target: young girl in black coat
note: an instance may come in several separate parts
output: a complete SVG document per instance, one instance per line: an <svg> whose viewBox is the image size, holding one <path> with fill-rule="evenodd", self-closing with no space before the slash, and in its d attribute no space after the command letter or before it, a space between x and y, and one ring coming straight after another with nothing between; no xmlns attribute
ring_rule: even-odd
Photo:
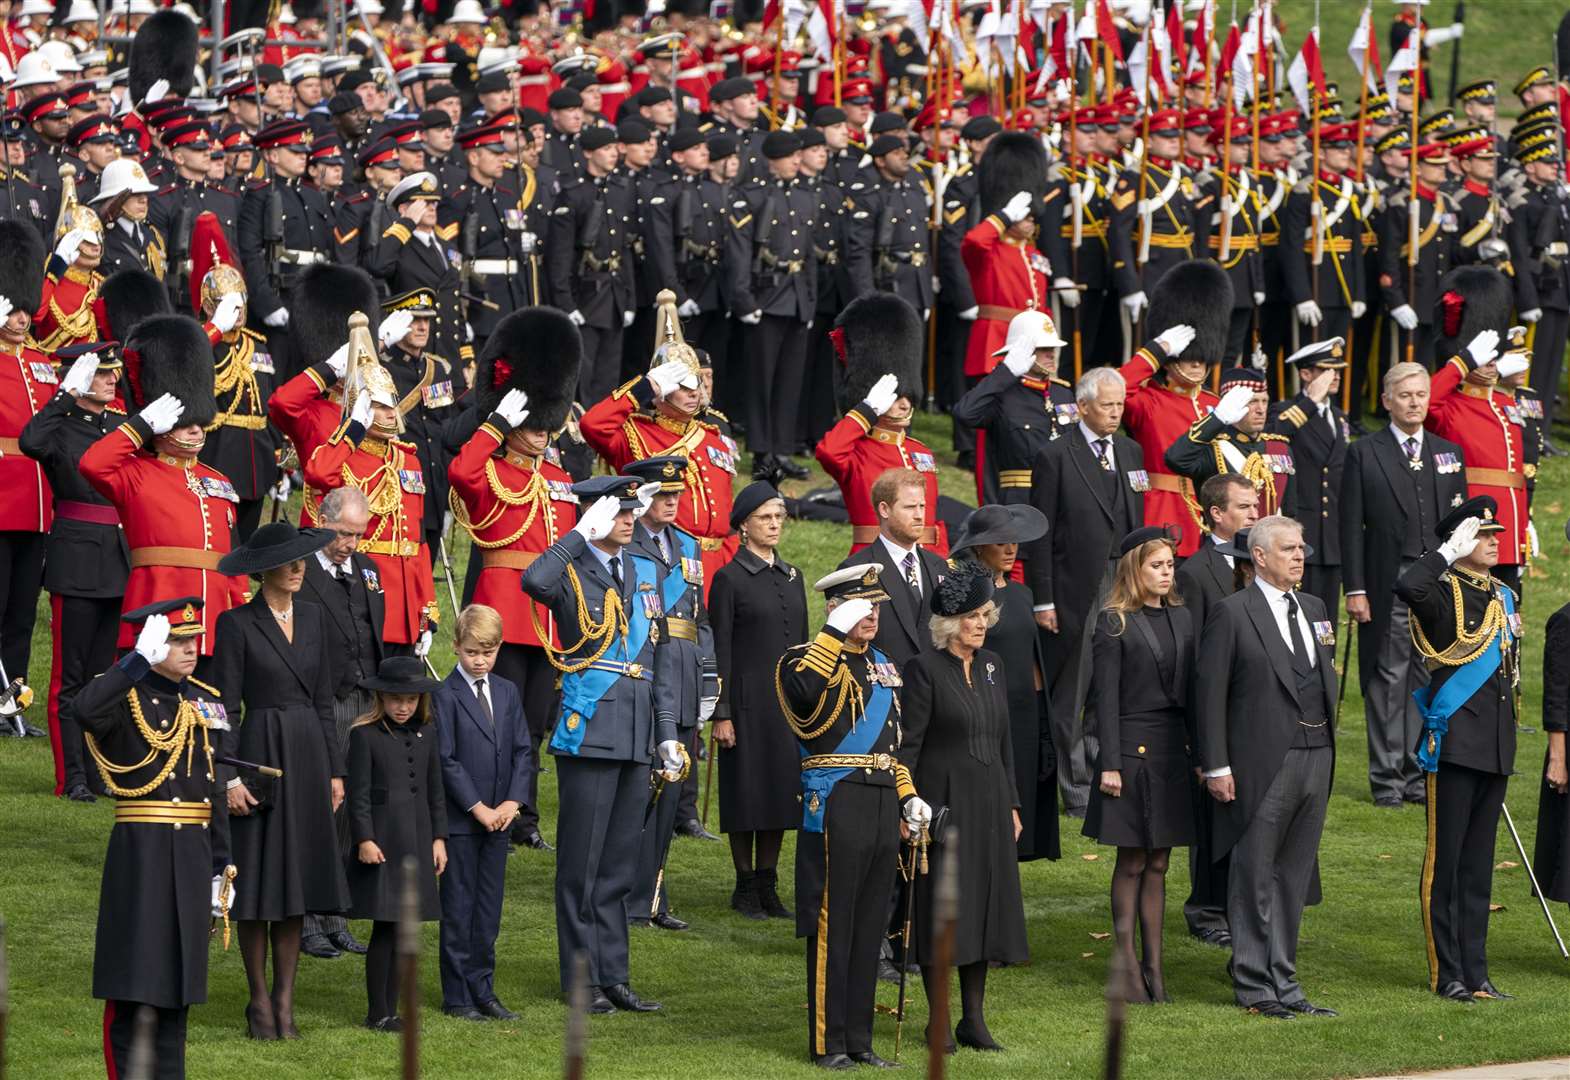
<svg viewBox="0 0 1570 1080"><path fill-rule="evenodd" d="M403 859L411 856L417 861L420 921L438 921L441 913L436 879L446 867L446 811L438 745L428 695L441 684L425 677L419 659L394 656L381 662L377 675L360 683L374 695L371 710L356 720L350 732L348 810L354 854L348 861L348 877L352 901L348 917L375 921L366 959L368 1006L366 1026L376 1031L400 1031L395 940L401 905Z"/></svg>

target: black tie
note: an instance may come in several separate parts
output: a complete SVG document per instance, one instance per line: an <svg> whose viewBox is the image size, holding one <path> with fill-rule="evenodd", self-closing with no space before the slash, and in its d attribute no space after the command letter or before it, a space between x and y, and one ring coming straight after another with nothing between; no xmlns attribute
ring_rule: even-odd
<svg viewBox="0 0 1570 1080"><path fill-rule="evenodd" d="M1295 673L1299 676L1306 676L1312 669L1301 633L1298 618L1298 604L1292 593L1287 593L1285 597L1287 607L1289 639L1292 653L1292 665Z"/></svg>
<svg viewBox="0 0 1570 1080"><path fill-rule="evenodd" d="M495 727L493 709L486 693L486 687L484 678L476 680L475 690L480 709L493 731Z"/></svg>
<svg viewBox="0 0 1570 1080"><path fill-rule="evenodd" d="M616 556L612 556L609 560L610 571L618 594L622 593L624 590L623 580L621 570L620 558Z"/></svg>

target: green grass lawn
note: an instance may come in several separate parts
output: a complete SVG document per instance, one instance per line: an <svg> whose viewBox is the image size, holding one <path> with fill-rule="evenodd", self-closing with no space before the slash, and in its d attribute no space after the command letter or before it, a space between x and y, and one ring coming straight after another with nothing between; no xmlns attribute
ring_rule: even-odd
<svg viewBox="0 0 1570 1080"><path fill-rule="evenodd" d="M1321 854L1326 902L1306 915L1300 958L1302 982L1313 1000L1342 1010L1342 1018L1282 1024L1250 1018L1233 1006L1223 953L1188 939L1179 909L1186 890L1187 859L1176 853L1170 877L1167 976L1175 1006L1131 1009L1126 1039L1128 1075L1139 1077L1331 1077L1537 1058L1565 1053L1563 999L1570 964L1559 959L1506 833L1500 833L1491 944L1493 976L1517 1001L1462 1007L1429 995L1417 888L1425 832L1421 810L1375 811L1368 798L1364 736L1354 677L1341 720L1337 777ZM690 933L634 932L633 979L640 991L665 1003L662 1014L592 1017L588 1051L591 1076L637 1078L805 1077L805 965L789 921L746 922L727 908L733 880L726 845L677 840L667 878L677 913L694 923ZM6 919L11 975L11 1076L70 1080L102 1076L99 1005L88 996L101 858L112 812L106 800L88 808L53 800L47 742L0 741L0 912ZM989 1020L1007 1055L960 1054L953 1075L1032 1078L1095 1076L1101 1068L1111 852L1078 836L1078 822L1063 822L1065 858L1026 866L1023 875L1033 961L991 976ZM511 857L498 964L500 997L524 1016L520 1023L475 1025L440 1015L434 924L425 930L421 975L426 1075L447 1078L556 1075L565 1012L558 999L549 858L526 850ZM192 1014L189 1061L192 1077L358 1078L396 1075L396 1041L358 1028L366 1008L360 960L302 961L296 1015L306 1038L298 1043L252 1044L243 1033L244 980L240 957L213 944L209 1003ZM1570 472L1556 462L1546 472L1536 509L1549 550L1526 592L1525 622L1535 630L1570 593L1570 555L1561 530ZM784 553L812 578L832 567L847 551L844 529L796 522L788 525ZM1529 847L1532 842L1544 737L1523 736L1509 802ZM927 1007L914 986L903 1058L914 1061ZM1527 646L1527 712L1539 709L1541 664L1536 640ZM47 686L47 630L41 613L32 673L35 687ZM920 434L946 454L947 421L922 416ZM970 500L969 477L945 467L943 489ZM879 1016L876 1047L892 1056L893 1020ZM554 828L553 773L542 784L548 835ZM444 642L436 664L445 673L452 653ZM893 1005L894 988L880 985L880 1002Z"/></svg>

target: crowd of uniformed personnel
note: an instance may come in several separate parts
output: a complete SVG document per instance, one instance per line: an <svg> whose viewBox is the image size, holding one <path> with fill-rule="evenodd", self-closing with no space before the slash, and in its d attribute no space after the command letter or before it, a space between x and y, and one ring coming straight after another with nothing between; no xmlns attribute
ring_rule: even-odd
<svg viewBox="0 0 1570 1080"><path fill-rule="evenodd" d="M1561 82L1543 65L1509 85L1520 114L1502 131L1494 78L1469 81L1440 109L1420 68L1380 92L1236 101L1209 65L1171 73L1172 101L1020 70L1001 114L976 80L945 80L896 6L873 2L832 65L788 48L745 7L728 23L682 2L651 18L607 4L564 28L547 8L489 11L471 0L394 13L377 0L229 12L232 36L211 55L190 12L129 0L100 17L26 0L0 30L0 169L0 433L0 661L8 683L26 676L39 593L50 593L53 653L46 708L58 796L119 799L95 977L113 1070L130 1056L135 1005L155 1008L158 1076L182 1076L185 1007L203 999L205 974L155 952L194 947L211 874L215 914L237 896L257 1037L291 1037L292 956L319 955L364 951L328 904L257 902L258 884L229 865L229 814L246 817L257 770L226 731L268 707L225 681L240 624L224 613L278 598L265 554L298 487L306 595L325 597L333 661L313 688L338 810L349 732L388 657L428 657L445 596L500 613L491 671L516 687L531 742L555 754L561 804L555 850L539 829L536 768L496 784L523 797L446 809L555 857L562 991L586 958L592 1012L657 1010L629 985L628 922L681 931L663 875L673 833L711 839L695 807L706 723L730 753L747 722L790 726L783 752L744 765L803 791L799 820L781 821L758 792L721 797L746 840L731 904L748 917L784 916L765 836L802 828L797 877L814 1061L832 1069L872 1063L869 986L890 898L892 821L919 839L944 820L915 790L895 708L905 658L928 650L925 622L1028 602L1039 709L1026 742L1071 817L1108 789L1093 723L1092 641L1122 556L1161 540L1180 564L1175 591L1203 609L1241 589L1254 517L1295 518L1305 542L1300 586L1331 614L1313 633L1333 645L1338 611L1357 621L1375 803L1427 802L1434 822L1422 892L1436 992L1460 1000L1502 996L1480 965L1479 880L1521 716L1510 696L1525 568L1537 548L1530 495L1549 440L1570 315ZM818 583L832 614L812 642L764 660L774 684L709 627L708 595L721 569L741 566L723 601L800 607L798 574L757 537L790 510L851 524L846 565ZM1021 565L990 588L941 591L952 542L980 528L937 490L938 454L909 431L922 405L947 410L979 504L1009 507ZM1184 913L1202 941L1231 944L1212 743L1192 803L1193 889ZM1503 665L1483 683L1499 743L1486 763L1439 741L1462 702L1422 690L1424 669L1462 671L1485 653ZM155 829L211 831L173 843L178 900L137 922L107 900L117 888L151 888L135 858ZM874 854L882 876L830 894L830 842ZM1563 710L1551 715L1544 814L1564 816ZM808 477L808 452L836 484L838 497L785 500L778 486ZM515 1016L493 995L448 1008L467 1019ZM1114 27L1131 46L1149 13L1123 4ZM495 735L484 675L463 672ZM274 996L265 987L265 918L273 923ZM1495 564L1467 547L1479 531L1499 539ZM1254 1012L1321 1015L1302 998ZM1440 802L1443 784L1466 787L1467 809ZM857 798L877 810L867 821L834 808ZM467 580L454 575L458 536L468 536ZM1539 850L1549 880L1570 854ZM105 933L147 946L121 957ZM1422 25L1410 3L1392 35ZM1073 16L1054 2L1041 27Z"/></svg>

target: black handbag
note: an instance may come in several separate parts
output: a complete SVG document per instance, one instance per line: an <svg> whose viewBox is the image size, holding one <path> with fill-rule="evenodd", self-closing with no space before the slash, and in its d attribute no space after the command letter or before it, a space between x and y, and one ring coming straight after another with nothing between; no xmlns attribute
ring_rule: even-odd
<svg viewBox="0 0 1570 1080"><path fill-rule="evenodd" d="M278 778L266 776L254 772L242 779L243 785L257 802L251 810L251 814L259 814L273 809L277 801L277 788Z"/></svg>
<svg viewBox="0 0 1570 1080"><path fill-rule="evenodd" d="M929 843L933 845L941 845L945 836L950 814L950 808L945 805L937 808L933 811L932 818L927 829Z"/></svg>

